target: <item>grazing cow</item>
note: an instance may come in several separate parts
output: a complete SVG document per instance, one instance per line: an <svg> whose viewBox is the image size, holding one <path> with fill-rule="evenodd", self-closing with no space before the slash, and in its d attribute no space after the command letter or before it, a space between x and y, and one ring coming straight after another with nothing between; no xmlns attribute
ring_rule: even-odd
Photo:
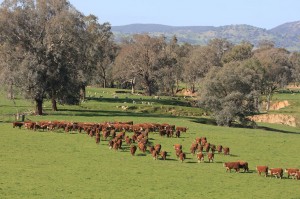
<svg viewBox="0 0 300 199"><path fill-rule="evenodd" d="M98 131L96 134L95 141L96 139L96 144L99 144L100 142L100 133Z"/></svg>
<svg viewBox="0 0 300 199"><path fill-rule="evenodd" d="M277 178L278 178L282 179L283 175L283 169L281 168L270 168L272 169L268 170L268 175L269 173L271 177L274 176Z"/></svg>
<svg viewBox="0 0 300 199"><path fill-rule="evenodd" d="M214 157L214 153L208 153L208 155L207 153L209 164L211 160L213 163Z"/></svg>
<svg viewBox="0 0 300 199"><path fill-rule="evenodd" d="M144 154L146 150L146 145L145 144L140 142L139 144L138 142L138 146L139 150L143 152Z"/></svg>
<svg viewBox="0 0 300 199"><path fill-rule="evenodd" d="M239 168L245 169L244 170L244 172L249 172L248 162L242 161L236 161L239 162Z"/></svg>
<svg viewBox="0 0 300 199"><path fill-rule="evenodd" d="M180 136L181 132L178 130L176 130L175 134L176 138L180 138Z"/></svg>
<svg viewBox="0 0 300 199"><path fill-rule="evenodd" d="M182 145L180 144L175 144L173 145L175 150L182 149Z"/></svg>
<svg viewBox="0 0 300 199"><path fill-rule="evenodd" d="M166 160L167 152L165 151L161 151L161 153L160 154L163 160Z"/></svg>
<svg viewBox="0 0 300 199"><path fill-rule="evenodd" d="M230 154L230 150L229 147L223 147L223 151L224 155L229 155Z"/></svg>
<svg viewBox="0 0 300 199"><path fill-rule="evenodd" d="M222 145L218 145L217 148L217 150L219 154L222 153L223 148Z"/></svg>
<svg viewBox="0 0 300 199"><path fill-rule="evenodd" d="M190 148L191 155L192 153L194 155L196 150L198 146L198 144L197 143L193 143Z"/></svg>
<svg viewBox="0 0 300 199"><path fill-rule="evenodd" d="M186 132L188 129L188 127L176 127L176 131Z"/></svg>
<svg viewBox="0 0 300 199"><path fill-rule="evenodd" d="M129 136L126 136L125 141L127 145L131 145L132 141L131 137L130 139Z"/></svg>
<svg viewBox="0 0 300 199"><path fill-rule="evenodd" d="M297 180L300 180L300 171L297 171L295 176Z"/></svg>
<svg viewBox="0 0 300 199"><path fill-rule="evenodd" d="M120 147L119 143L116 141L115 143L114 141L113 148L116 152Z"/></svg>
<svg viewBox="0 0 300 199"><path fill-rule="evenodd" d="M104 130L102 131L102 135L105 141L106 139L107 141L107 139L110 134L110 132L106 130Z"/></svg>
<svg viewBox="0 0 300 199"><path fill-rule="evenodd" d="M165 129L161 129L159 132L160 137L161 136L165 136L166 134L166 130Z"/></svg>
<svg viewBox="0 0 300 199"><path fill-rule="evenodd" d="M153 150L152 153L151 153L154 160L157 160L158 154L159 153L155 150Z"/></svg>
<svg viewBox="0 0 300 199"><path fill-rule="evenodd" d="M201 162L204 161L204 154L201 152L197 153L198 164L199 163Z"/></svg>
<svg viewBox="0 0 300 199"><path fill-rule="evenodd" d="M148 149L149 147L149 151L152 155L152 153L155 149L154 146L149 146Z"/></svg>
<svg viewBox="0 0 300 199"><path fill-rule="evenodd" d="M13 122L13 128L17 127L21 128L24 124L23 122Z"/></svg>
<svg viewBox="0 0 300 199"><path fill-rule="evenodd" d="M261 173L265 173L265 177L267 177L268 173L268 166L256 166L256 170L258 173L258 175L261 175Z"/></svg>
<svg viewBox="0 0 300 199"><path fill-rule="evenodd" d="M276 178L280 177L278 178L282 178L283 174L283 169L281 168L272 168L268 170L268 175L269 173L270 177L275 176Z"/></svg>
<svg viewBox="0 0 300 199"><path fill-rule="evenodd" d="M210 144L210 148L212 153L215 153L216 149L216 146L214 144Z"/></svg>
<svg viewBox="0 0 300 199"><path fill-rule="evenodd" d="M179 159L182 163L186 158L186 154L182 152L179 154Z"/></svg>
<svg viewBox="0 0 300 199"><path fill-rule="evenodd" d="M161 149L161 144L156 144L154 148L159 154Z"/></svg>
<svg viewBox="0 0 300 199"><path fill-rule="evenodd" d="M230 173L232 168L233 169L237 172L239 172L240 166L239 162L226 162L222 165L225 167L226 167L226 173L229 169Z"/></svg>
<svg viewBox="0 0 300 199"><path fill-rule="evenodd" d="M112 149L114 144L114 140L110 140L108 144L109 145L109 149Z"/></svg>
<svg viewBox="0 0 300 199"><path fill-rule="evenodd" d="M198 152L202 152L203 151L203 147L200 143L198 146Z"/></svg>
<svg viewBox="0 0 300 199"><path fill-rule="evenodd" d="M204 146L205 151L208 153L210 149L210 143L206 143Z"/></svg>
<svg viewBox="0 0 300 199"><path fill-rule="evenodd" d="M130 152L132 156L134 156L137 149L138 148L134 145L131 145L130 148Z"/></svg>
<svg viewBox="0 0 300 199"><path fill-rule="evenodd" d="M201 143L201 138L198 137L194 140L196 140L196 143L200 145Z"/></svg>
<svg viewBox="0 0 300 199"><path fill-rule="evenodd" d="M293 178L296 178L296 173L299 172L299 169L295 168L288 168L286 169L285 170L286 174L287 172L288 179L291 175L293 180Z"/></svg>
<svg viewBox="0 0 300 199"><path fill-rule="evenodd" d="M178 159L179 157L179 156L182 152L182 150L180 149L177 149L175 152Z"/></svg>

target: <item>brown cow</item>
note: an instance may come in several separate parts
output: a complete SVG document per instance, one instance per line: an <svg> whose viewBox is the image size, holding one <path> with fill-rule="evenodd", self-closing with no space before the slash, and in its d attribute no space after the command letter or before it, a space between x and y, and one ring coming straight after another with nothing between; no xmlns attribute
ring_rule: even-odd
<svg viewBox="0 0 300 199"><path fill-rule="evenodd" d="M114 144L114 140L110 140L108 144L109 145L109 149L112 149Z"/></svg>
<svg viewBox="0 0 300 199"><path fill-rule="evenodd" d="M283 169L281 168L270 168L272 169L268 170L268 175L269 173L271 177L274 176L277 178L278 178L282 179L283 175Z"/></svg>
<svg viewBox="0 0 300 199"><path fill-rule="evenodd" d="M125 141L127 145L131 145L132 141L132 139L128 136L126 136Z"/></svg>
<svg viewBox="0 0 300 199"><path fill-rule="evenodd" d="M154 160L157 160L158 154L159 153L155 150L152 151L152 156Z"/></svg>
<svg viewBox="0 0 300 199"><path fill-rule="evenodd" d="M180 144L175 144L173 145L175 150L182 149L182 145Z"/></svg>
<svg viewBox="0 0 300 199"><path fill-rule="evenodd" d="M98 131L96 134L95 141L96 139L96 144L99 144L100 142L100 135Z"/></svg>
<svg viewBox="0 0 300 199"><path fill-rule="evenodd" d="M230 173L232 168L233 169L237 172L239 172L240 166L239 162L226 162L222 165L225 167L226 167L226 173L229 169Z"/></svg>
<svg viewBox="0 0 300 199"><path fill-rule="evenodd" d="M239 164L239 168L245 169L244 170L244 172L249 172L248 162L242 161L236 161L239 162L240 166Z"/></svg>
<svg viewBox="0 0 300 199"><path fill-rule="evenodd" d="M110 132L106 130L104 130L102 131L102 135L105 141L106 139L107 141L107 139L110 134Z"/></svg>
<svg viewBox="0 0 300 199"><path fill-rule="evenodd" d="M154 148L159 154L161 150L161 144L156 144Z"/></svg>
<svg viewBox="0 0 300 199"><path fill-rule="evenodd" d="M201 162L204 161L204 154L201 152L197 153L198 164L199 163Z"/></svg>
<svg viewBox="0 0 300 199"><path fill-rule="evenodd" d="M223 148L222 145L218 145L217 148L218 153L222 153Z"/></svg>
<svg viewBox="0 0 300 199"><path fill-rule="evenodd" d="M268 166L256 166L256 169L259 175L261 175L261 173L265 173L265 177L267 177L268 173Z"/></svg>
<svg viewBox="0 0 300 199"><path fill-rule="evenodd" d="M198 146L198 144L197 143L193 143L190 148L191 155L192 153L194 155L196 150Z"/></svg>
<svg viewBox="0 0 300 199"><path fill-rule="evenodd" d="M13 122L13 128L17 127L21 128L24 124L24 122Z"/></svg>
<svg viewBox="0 0 300 199"><path fill-rule="evenodd" d="M143 152L144 154L146 150L146 145L145 144L140 142L139 144L138 142L138 146L139 150Z"/></svg>
<svg viewBox="0 0 300 199"><path fill-rule="evenodd" d="M178 159L179 157L179 156L182 152L182 150L180 149L177 149L175 152Z"/></svg>
<svg viewBox="0 0 300 199"><path fill-rule="evenodd" d="M297 180L300 180L300 171L297 171L295 176Z"/></svg>
<svg viewBox="0 0 300 199"><path fill-rule="evenodd" d="M138 148L134 145L131 145L130 148L130 152L132 156L134 156L137 149Z"/></svg>
<svg viewBox="0 0 300 199"><path fill-rule="evenodd" d="M165 151L161 151L161 153L160 154L163 160L166 160L167 152Z"/></svg>
<svg viewBox="0 0 300 199"><path fill-rule="evenodd" d="M188 127L176 127L176 131L186 132L188 129Z"/></svg>
<svg viewBox="0 0 300 199"><path fill-rule="evenodd" d="M186 154L182 152L179 154L179 159L182 163L185 159L186 157Z"/></svg>
<svg viewBox="0 0 300 199"><path fill-rule="evenodd" d="M223 151L224 155L229 155L230 154L230 150L229 147L223 147Z"/></svg>
<svg viewBox="0 0 300 199"><path fill-rule="evenodd" d="M300 170L296 168L287 168L288 169L285 169L286 174L287 172L288 179L291 175L293 180L293 178L296 178L296 173Z"/></svg>
<svg viewBox="0 0 300 199"><path fill-rule="evenodd" d="M214 157L214 153L208 153L208 155L207 153L209 164L211 160L213 163Z"/></svg>
<svg viewBox="0 0 300 199"><path fill-rule="evenodd" d="M175 135L176 138L180 138L180 136L181 132L178 130L176 130Z"/></svg>

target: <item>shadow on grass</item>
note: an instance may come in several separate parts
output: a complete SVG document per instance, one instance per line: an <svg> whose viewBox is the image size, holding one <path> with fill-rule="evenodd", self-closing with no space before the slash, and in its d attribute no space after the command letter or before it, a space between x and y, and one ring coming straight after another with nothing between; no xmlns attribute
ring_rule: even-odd
<svg viewBox="0 0 300 199"><path fill-rule="evenodd" d="M300 134L300 132L296 132L284 130L274 128L263 126L256 126L255 128L248 126L243 126L236 124L235 124L231 127L228 128L240 128L253 129L257 129L262 130L275 132L289 134ZM200 118L194 119L196 118L191 118L191 122L193 122L197 123L210 125L217 126L217 124L214 119L208 118Z"/></svg>
<svg viewBox="0 0 300 199"><path fill-rule="evenodd" d="M63 116L81 116L85 117L106 116L133 117L150 117L169 118L176 118L176 116L169 115L165 114L152 114L146 113L148 114L143 113L139 113L119 111L115 111L99 110L91 110L71 109L60 109L60 111L56 112L52 112L48 115Z"/></svg>

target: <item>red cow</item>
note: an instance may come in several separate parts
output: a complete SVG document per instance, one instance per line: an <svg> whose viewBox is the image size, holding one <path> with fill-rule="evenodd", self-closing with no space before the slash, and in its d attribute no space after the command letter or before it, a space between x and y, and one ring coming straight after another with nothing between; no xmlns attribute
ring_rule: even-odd
<svg viewBox="0 0 300 199"><path fill-rule="evenodd" d="M160 154L163 160L166 160L167 152L165 151L161 151L161 153Z"/></svg>
<svg viewBox="0 0 300 199"><path fill-rule="evenodd" d="M186 154L182 152L179 154L179 159L182 163L185 159L186 157Z"/></svg>
<svg viewBox="0 0 300 199"><path fill-rule="evenodd" d="M224 155L229 155L230 151L229 147L224 147L223 150Z"/></svg>
<svg viewBox="0 0 300 199"><path fill-rule="evenodd" d="M17 127L21 128L24 124L23 122L13 122L13 128Z"/></svg>
<svg viewBox="0 0 300 199"><path fill-rule="evenodd" d="M286 174L287 172L288 179L291 175L293 177L291 178L296 178L296 174L299 170L300 169L292 168L287 168L288 169L285 169Z"/></svg>
<svg viewBox="0 0 300 199"><path fill-rule="evenodd" d="M240 165L239 162L226 162L222 165L225 167L226 167L226 173L229 169L230 173L232 168L233 169L237 172L239 172Z"/></svg>
<svg viewBox="0 0 300 199"><path fill-rule="evenodd" d="M182 145L180 144L175 144L173 145L175 150L182 149Z"/></svg>
<svg viewBox="0 0 300 199"><path fill-rule="evenodd" d="M210 148L210 143L205 143L204 148L207 153L209 152Z"/></svg>
<svg viewBox="0 0 300 199"><path fill-rule="evenodd" d="M218 153L222 153L223 148L222 145L218 145L217 148Z"/></svg>
<svg viewBox="0 0 300 199"><path fill-rule="evenodd" d="M198 164L199 163L201 162L204 161L204 154L201 152L197 153Z"/></svg>
<svg viewBox="0 0 300 199"><path fill-rule="evenodd" d="M161 144L156 144L154 148L159 154L161 149Z"/></svg>
<svg viewBox="0 0 300 199"><path fill-rule="evenodd" d="M159 153L155 150L152 151L152 156L154 160L157 160L158 154Z"/></svg>
<svg viewBox="0 0 300 199"><path fill-rule="evenodd" d="M201 138L198 137L195 139L197 144L201 144Z"/></svg>
<svg viewBox="0 0 300 199"><path fill-rule="evenodd" d="M248 172L249 171L248 162L242 161L236 161L239 162L239 168L245 169L244 170L244 172Z"/></svg>
<svg viewBox="0 0 300 199"><path fill-rule="evenodd" d="M179 157L179 156L182 152L182 150L180 149L177 149L175 152L178 159Z"/></svg>
<svg viewBox="0 0 300 199"><path fill-rule="evenodd" d="M138 146L139 150L143 152L144 154L146 150L146 145L143 143L138 143Z"/></svg>
<svg viewBox="0 0 300 199"><path fill-rule="evenodd" d="M296 172L296 175L295 176L297 180L300 180L300 171Z"/></svg>
<svg viewBox="0 0 300 199"><path fill-rule="evenodd" d="M131 137L130 139L129 136L126 136L125 141L127 145L131 145L132 141Z"/></svg>
<svg viewBox="0 0 300 199"><path fill-rule="evenodd" d="M108 144L109 145L109 149L112 149L114 144L114 140L110 140Z"/></svg>
<svg viewBox="0 0 300 199"><path fill-rule="evenodd" d="M98 133L96 133L96 138L95 136L96 144L98 144L100 143L100 134Z"/></svg>
<svg viewBox="0 0 300 199"><path fill-rule="evenodd" d="M138 148L134 145L131 145L130 148L130 152L132 156L134 156L137 149Z"/></svg>
<svg viewBox="0 0 300 199"><path fill-rule="evenodd" d="M180 136L181 132L178 130L176 130L175 134L176 138L180 138Z"/></svg>
<svg viewBox="0 0 300 199"><path fill-rule="evenodd" d="M283 174L283 169L281 168L272 168L268 171L268 175L269 173L271 177L274 176L277 178L281 178L282 180Z"/></svg>
<svg viewBox="0 0 300 199"><path fill-rule="evenodd" d="M186 132L188 129L188 127L176 127L176 131Z"/></svg>
<svg viewBox="0 0 300 199"><path fill-rule="evenodd" d="M203 151L203 147L200 143L198 146L198 152L202 152Z"/></svg>
<svg viewBox="0 0 300 199"><path fill-rule="evenodd" d="M110 134L110 132L106 130L104 130L102 131L102 135L105 141L106 139L107 141L107 139Z"/></svg>
<svg viewBox="0 0 300 199"><path fill-rule="evenodd" d="M267 177L268 171L268 166L256 166L256 169L259 175L261 175L261 173L265 173L265 177Z"/></svg>
<svg viewBox="0 0 300 199"><path fill-rule="evenodd" d="M208 153L207 156L208 156L208 160L209 162L212 161L213 163L214 157L214 153Z"/></svg>
<svg viewBox="0 0 300 199"><path fill-rule="evenodd" d="M197 143L193 143L190 148L191 155L192 153L194 155L196 150L198 146L198 144Z"/></svg>

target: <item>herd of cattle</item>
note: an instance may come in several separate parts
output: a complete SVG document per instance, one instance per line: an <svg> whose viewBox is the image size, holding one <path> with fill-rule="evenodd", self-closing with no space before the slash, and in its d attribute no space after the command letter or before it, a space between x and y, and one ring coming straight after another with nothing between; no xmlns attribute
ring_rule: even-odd
<svg viewBox="0 0 300 199"><path fill-rule="evenodd" d="M142 153L146 153L148 146L148 151L155 161L160 156L162 160L166 160L168 151L162 150L161 144L152 145L149 141L149 132L158 132L160 136L170 138L174 137L178 138L189 129L186 127L175 127L175 125L166 124L148 123L133 124L133 121L125 122L111 122L97 123L75 122L53 121L41 121L37 122L29 121L25 122L13 122L13 128L17 127L21 128L23 125L25 129L46 131L62 130L66 132L77 131L80 133L84 132L91 137L95 137L96 144L100 144L101 136L103 141L107 141L110 149L118 150L122 149L122 144L125 142L127 146L129 146L131 155L134 156L138 148ZM206 137L197 137L190 146L190 154L196 155L198 163L204 162L204 158L207 156L208 163L213 162L215 153L227 155L230 155L230 151L229 147L224 147L220 145L217 146L208 142ZM282 178L284 171L287 173L287 178L291 177L298 180L300 179L300 173L299 169L293 168L289 168L284 170L281 168L270 168L264 165L265 166L256 166L256 170L259 176L263 173L265 177L269 176L278 178ZM226 172L233 170L239 173L241 168L244 172L249 172L248 162L244 161L237 161L233 162L226 162L222 165L226 168ZM183 148L181 144L175 144L173 145L177 158L182 162L186 159L186 153L182 151ZM126 132L133 132L132 137L126 136Z"/></svg>

